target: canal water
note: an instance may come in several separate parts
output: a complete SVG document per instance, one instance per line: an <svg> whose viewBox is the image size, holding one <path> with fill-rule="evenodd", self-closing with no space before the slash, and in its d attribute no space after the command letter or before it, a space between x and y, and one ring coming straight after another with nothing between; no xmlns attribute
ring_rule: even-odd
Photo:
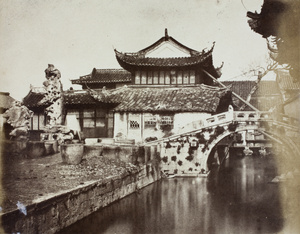
<svg viewBox="0 0 300 234"><path fill-rule="evenodd" d="M62 231L61 233L86 233L129 234L158 233L166 234L213 233L231 234L236 233L279 233L284 224L280 202L278 184L270 183L276 175L276 168L272 157L264 158L248 157L231 157L227 159L222 167L213 169L208 178L180 178L164 179L143 189L138 193L133 194L87 217Z"/></svg>

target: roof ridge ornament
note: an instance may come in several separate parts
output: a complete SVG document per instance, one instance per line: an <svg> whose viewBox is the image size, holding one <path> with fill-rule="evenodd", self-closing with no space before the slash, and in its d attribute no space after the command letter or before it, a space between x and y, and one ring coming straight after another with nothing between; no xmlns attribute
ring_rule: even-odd
<svg viewBox="0 0 300 234"><path fill-rule="evenodd" d="M169 39L168 30L169 29L165 28L165 40L168 40Z"/></svg>

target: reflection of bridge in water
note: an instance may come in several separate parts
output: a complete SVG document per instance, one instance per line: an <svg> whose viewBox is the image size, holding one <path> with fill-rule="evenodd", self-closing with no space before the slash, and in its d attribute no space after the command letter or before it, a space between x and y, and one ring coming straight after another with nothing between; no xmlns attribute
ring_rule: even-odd
<svg viewBox="0 0 300 234"><path fill-rule="evenodd" d="M300 150L296 140L299 139L299 121L284 115L276 115L270 112L250 111L236 111L230 110L227 112L221 113L199 121L195 121L181 129L177 134L157 140L145 143L145 146L149 146L156 147L160 154L162 160L163 170L170 171L181 174L205 174L209 171L208 160L211 156L215 146L228 136L232 136L239 132L249 132L254 131L264 135L264 138L271 142L276 153L280 155L284 152L284 154L294 158L292 159L297 161L300 154ZM233 144L233 139L227 143L226 151ZM246 146L246 142L244 138L244 146Z"/></svg>

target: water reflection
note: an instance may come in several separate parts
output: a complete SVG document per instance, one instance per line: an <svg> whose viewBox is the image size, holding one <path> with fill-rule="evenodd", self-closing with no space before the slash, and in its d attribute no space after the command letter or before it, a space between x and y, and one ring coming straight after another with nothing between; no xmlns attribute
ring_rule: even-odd
<svg viewBox="0 0 300 234"><path fill-rule="evenodd" d="M214 170L208 178L180 178L166 179L149 186L137 193L129 196L118 202L114 203L101 211L95 213L66 229L61 233L120 233L124 234L159 233L253 233L278 233L283 225L279 196L278 185L269 183L277 173L272 159L252 158L254 157L237 158L231 157L221 169Z"/></svg>

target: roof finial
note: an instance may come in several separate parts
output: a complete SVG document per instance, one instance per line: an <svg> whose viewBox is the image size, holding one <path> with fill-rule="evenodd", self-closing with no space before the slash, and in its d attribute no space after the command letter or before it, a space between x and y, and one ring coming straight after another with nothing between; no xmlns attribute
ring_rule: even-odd
<svg viewBox="0 0 300 234"><path fill-rule="evenodd" d="M166 27L165 30L165 38L166 38L170 37L168 35L168 31Z"/></svg>

